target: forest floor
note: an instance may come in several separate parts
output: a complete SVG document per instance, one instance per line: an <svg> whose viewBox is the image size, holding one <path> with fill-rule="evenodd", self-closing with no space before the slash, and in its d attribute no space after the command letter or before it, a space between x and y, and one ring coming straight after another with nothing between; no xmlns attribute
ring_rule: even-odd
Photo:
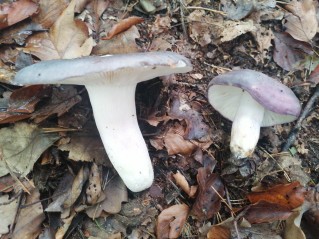
<svg viewBox="0 0 319 239"><path fill-rule="evenodd" d="M0 110L0 145L1 149L0 172L0 234L4 238L201 238L219 239L244 238L319 239L319 212L317 208L319 201L319 190L316 186L319 181L319 86L318 24L319 14L318 2L310 0L277 1L271 0L258 1L240 0L235 1L149 0L132 1L110 0L69 0L48 1L17 0L0 2L0 81ZM191 60L194 69L188 73L154 79L138 84L136 91L136 103L139 125L147 145L156 178L150 188L138 193L129 192L108 159L95 124L89 97L84 86L64 85L40 85L19 87L9 84L18 70L39 61L95 55L120 54L151 51L174 51ZM233 159L229 147L232 123L211 106L207 96L208 84L215 77L238 69L249 69L266 74L291 89L299 100L302 107L300 118L290 123L261 128L259 141L252 155L244 159Z"/></svg>

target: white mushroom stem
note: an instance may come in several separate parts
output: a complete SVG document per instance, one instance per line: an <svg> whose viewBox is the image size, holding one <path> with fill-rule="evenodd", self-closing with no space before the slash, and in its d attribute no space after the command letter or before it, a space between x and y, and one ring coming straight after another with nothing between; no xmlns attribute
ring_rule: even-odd
<svg viewBox="0 0 319 239"><path fill-rule="evenodd" d="M264 108L250 96L247 92L243 92L240 100L239 107L236 113L236 115L233 121L231 135L230 149L234 156L238 158L244 158L249 156L253 153L254 149L257 144L259 137L260 131L260 127L263 119L264 113Z"/></svg>
<svg viewBox="0 0 319 239"><path fill-rule="evenodd" d="M126 185L131 191L136 192L141 191L151 186L154 176L151 162L146 145L138 125L136 113L135 100L135 92L136 84L129 84L125 85L121 84L110 84L106 87L102 84L98 85L86 85L89 95L94 115L95 121L108 156L114 167Z"/></svg>

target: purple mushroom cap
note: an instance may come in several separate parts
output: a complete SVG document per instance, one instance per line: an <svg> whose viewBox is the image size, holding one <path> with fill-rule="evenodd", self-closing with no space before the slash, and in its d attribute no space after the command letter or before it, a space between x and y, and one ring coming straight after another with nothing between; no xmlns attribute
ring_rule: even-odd
<svg viewBox="0 0 319 239"><path fill-rule="evenodd" d="M248 92L252 97L256 101L265 108L264 117L261 126L265 127L293 121L299 116L301 110L301 106L298 99L292 91L292 90L270 77L262 73L252 70L245 69L241 70L235 70L215 77L208 85L208 95L209 101L215 109L221 113L225 117L232 121L235 117L238 108L240 103L240 97L244 91Z"/></svg>

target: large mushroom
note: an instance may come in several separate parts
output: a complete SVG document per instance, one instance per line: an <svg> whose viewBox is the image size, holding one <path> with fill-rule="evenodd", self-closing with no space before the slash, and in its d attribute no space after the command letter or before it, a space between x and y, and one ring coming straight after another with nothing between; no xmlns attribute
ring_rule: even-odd
<svg viewBox="0 0 319 239"><path fill-rule="evenodd" d="M12 84L21 85L44 84L68 84L85 85L89 95L96 124L101 138L108 156L114 167L128 188L132 191L136 192L141 191L151 186L154 176L153 170L147 147L138 125L136 113L135 98L135 91L137 83L161 76L169 75L175 73L184 73L192 70L192 66L189 60L178 54L171 52L150 52L148 53L138 53L108 56L93 56L74 59L69 59L42 61L27 67L18 72Z"/></svg>
<svg viewBox="0 0 319 239"><path fill-rule="evenodd" d="M262 73L252 70L245 69L232 71L215 77L208 85L208 98L211 105L226 118L233 121L231 135L230 149L234 157L239 158L245 158L251 155L259 139L260 127L267 127L272 125L285 123L293 121L298 118L301 108L298 98L294 94L288 87Z"/></svg>

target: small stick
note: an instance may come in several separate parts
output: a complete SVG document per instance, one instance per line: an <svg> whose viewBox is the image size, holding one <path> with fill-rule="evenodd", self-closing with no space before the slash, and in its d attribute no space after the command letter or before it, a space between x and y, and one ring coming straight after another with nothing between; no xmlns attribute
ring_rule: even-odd
<svg viewBox="0 0 319 239"><path fill-rule="evenodd" d="M291 131L286 141L286 142L282 148L282 151L288 151L288 150L294 142L295 141L301 127L302 122L308 115L312 110L315 102L318 99L319 95L319 85L317 85L314 93L309 100L304 108L302 113L297 121L297 122Z"/></svg>

